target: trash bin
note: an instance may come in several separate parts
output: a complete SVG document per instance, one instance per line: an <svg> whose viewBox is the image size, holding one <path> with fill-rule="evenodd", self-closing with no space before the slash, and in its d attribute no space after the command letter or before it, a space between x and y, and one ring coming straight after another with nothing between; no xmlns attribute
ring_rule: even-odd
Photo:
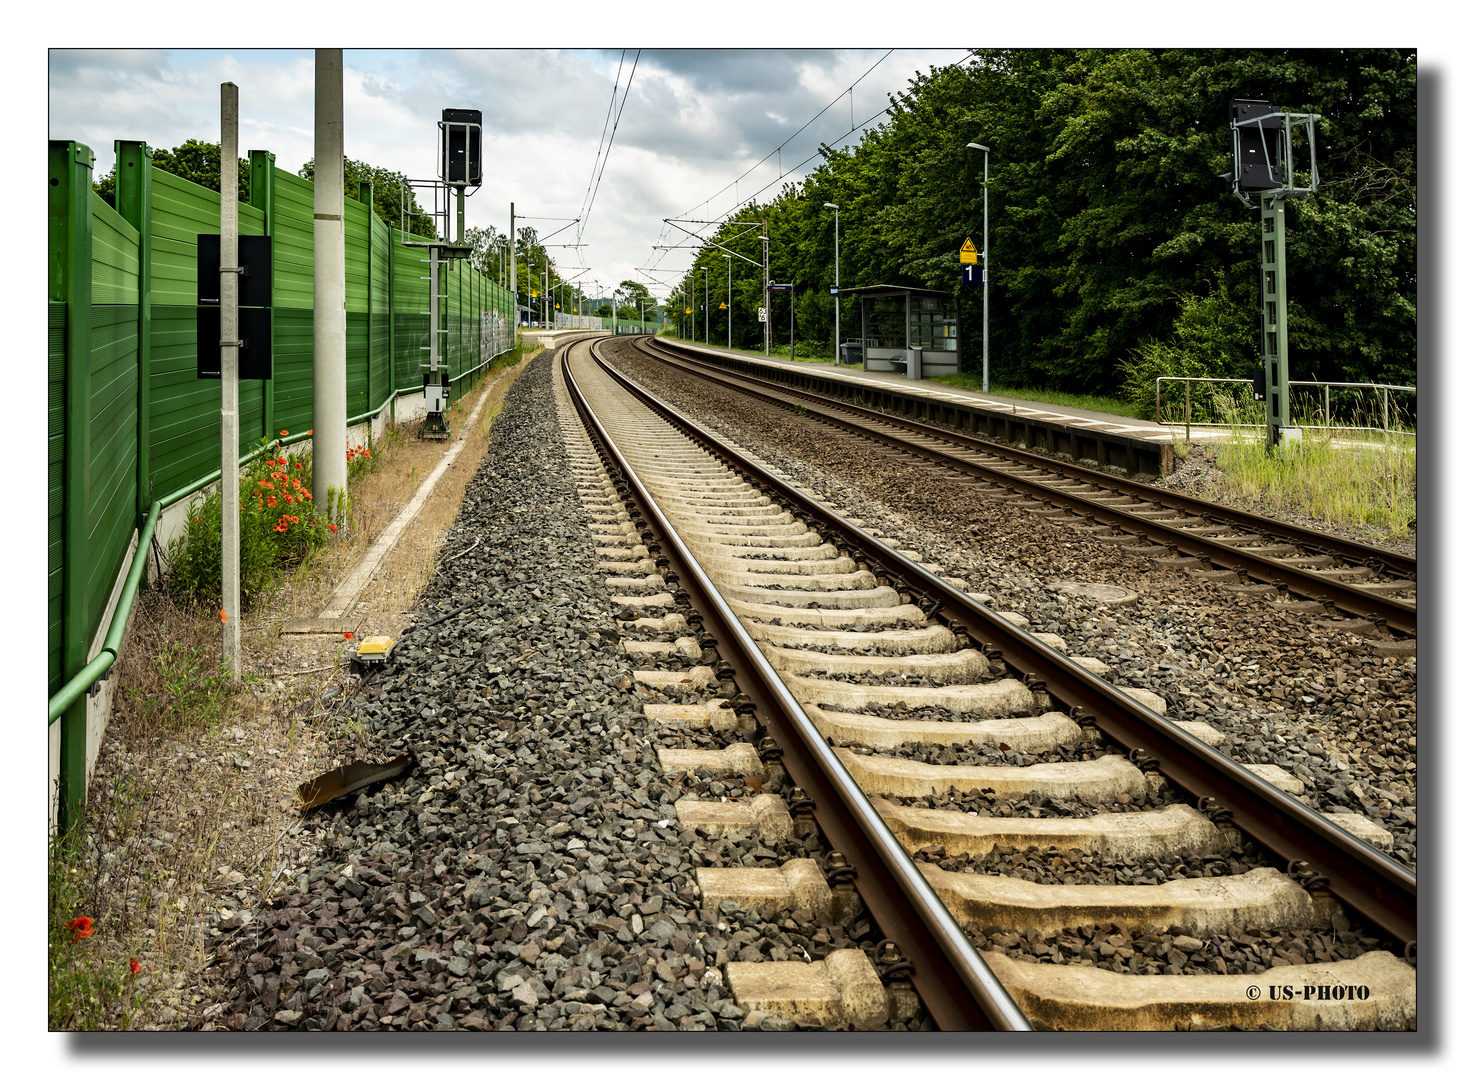
<svg viewBox="0 0 1465 1080"><path fill-rule="evenodd" d="M841 346L842 354L842 362L849 365L861 365L863 361L863 343L851 341L845 343Z"/></svg>
<svg viewBox="0 0 1465 1080"><path fill-rule="evenodd" d="M907 351L907 378L914 380L923 380L923 358L924 346L914 346Z"/></svg>

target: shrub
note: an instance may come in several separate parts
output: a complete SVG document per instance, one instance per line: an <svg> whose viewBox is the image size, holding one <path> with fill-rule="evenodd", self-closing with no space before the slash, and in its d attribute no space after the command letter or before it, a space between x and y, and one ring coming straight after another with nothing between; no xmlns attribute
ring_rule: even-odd
<svg viewBox="0 0 1465 1080"><path fill-rule="evenodd" d="M246 608L277 584L285 568L298 563L312 550L322 545L335 528L316 507L310 485L313 478L308 457L280 453L278 442L265 444L273 451L250 462L240 477L240 578L241 602ZM185 530L169 544L167 555L172 567L168 586L201 604L219 603L222 577L221 493L217 491L190 505Z"/></svg>
<svg viewBox="0 0 1465 1080"><path fill-rule="evenodd" d="M1123 377L1122 395L1144 418L1155 419L1155 379L1164 376L1200 378L1247 378L1257 363L1255 317L1229 295L1219 277L1208 295L1186 294L1179 299L1180 308L1169 341L1150 340L1138 348L1118 366ZM1213 393L1220 391L1232 399L1242 387L1211 384L1192 385L1192 417L1197 420L1220 420L1220 410L1211 404ZM1161 388L1168 401L1184 401L1183 383Z"/></svg>

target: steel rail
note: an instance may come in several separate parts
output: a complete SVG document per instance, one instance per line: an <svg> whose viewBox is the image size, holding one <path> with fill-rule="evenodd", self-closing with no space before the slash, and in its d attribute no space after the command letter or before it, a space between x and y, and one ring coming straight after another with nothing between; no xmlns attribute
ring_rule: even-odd
<svg viewBox="0 0 1465 1080"><path fill-rule="evenodd" d="M567 350L560 363L575 406L624 497L632 502L661 547L673 573L663 575L702 616L738 686L781 749L781 761L789 776L812 799L814 816L829 842L850 859L856 873L853 883L877 923L912 965L911 981L933 1019L943 1030L1032 1030L1028 1020L973 946L875 809L844 768L664 515L589 405L572 372Z"/></svg>
<svg viewBox="0 0 1465 1080"><path fill-rule="evenodd" d="M840 409L856 413L871 423L903 427L923 437L954 443L973 452L1008 456L1008 448L902 418L894 418L845 402L832 402L818 395L779 386L776 392L808 398L823 420L925 459L1046 500L1136 536L1236 569L1273 586L1282 585L1301 596L1327 600L1355 615L1385 622L1389 627L1411 636L1417 633L1417 606L1266 557L1120 508L1097 503L1078 493L1057 490L1047 481L1034 480L924 445L825 410ZM1061 478L1108 487L1178 513L1189 513L1213 522L1273 535L1299 547L1393 568L1399 574L1413 573L1414 562L1376 548L1341 540L1200 500L1156 494L1156 489L1075 466L1061 465L1049 459L1033 459L1021 463L1059 474ZM747 387L714 370L693 372L750 395L777 402L777 396L766 389ZM695 363L679 358L671 362Z"/></svg>
<svg viewBox="0 0 1465 1080"><path fill-rule="evenodd" d="M1004 457L1027 466L1058 474L1075 481L1101 486L1150 501L1165 508L1204 518L1209 516L1252 531L1262 532L1312 550L1326 550L1358 564L1379 563L1398 577L1413 577L1417 569L1416 560L1399 553L1293 524L1086 467L909 418L881 413L857 404L784 385L764 375L745 374L749 378L787 393L841 408L936 439L948 441L974 451ZM648 352L676 350L676 361L720 373L724 372L701 354L695 355L682 343L646 339L638 344Z"/></svg>
<svg viewBox="0 0 1465 1080"><path fill-rule="evenodd" d="M1126 749L1154 761L1165 777L1198 800L1213 800L1206 810L1213 820L1229 821L1287 865L1306 862L1312 888L1326 887L1339 901L1389 936L1407 944L1417 939L1416 877L1412 872L1143 705L872 536L756 465L735 455L714 436L612 369L606 368L646 404L765 491L841 538L837 546L864 552L925 599L923 609L987 651L1024 675L1031 686L1063 704L1074 718L1089 721Z"/></svg>

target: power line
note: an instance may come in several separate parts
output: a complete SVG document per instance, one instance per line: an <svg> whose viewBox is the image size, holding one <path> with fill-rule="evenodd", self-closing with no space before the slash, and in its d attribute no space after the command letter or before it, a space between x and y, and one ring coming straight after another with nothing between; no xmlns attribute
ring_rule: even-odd
<svg viewBox="0 0 1465 1080"><path fill-rule="evenodd" d="M601 154L605 144L606 134L614 108L616 96L619 88L619 77L624 61L624 49L622 51L612 91L596 154L587 183L587 189L585 197L582 201L582 220L589 203L591 189L594 184L596 175L596 168L600 161Z"/></svg>
<svg viewBox="0 0 1465 1080"><path fill-rule="evenodd" d="M724 193L728 187L737 187L743 179L776 155L780 158L779 174L775 183L787 175L781 168L781 150L785 145L804 131L840 100L849 95L852 103L852 94L854 89L861 82L893 53L895 49L889 49L843 91L834 98L799 129L787 137L759 161L707 199L702 200L701 205L707 206L712 199ZM737 202L728 212L730 214L756 196L755 195ZM666 227L663 223L662 233L658 236L658 246L666 237ZM852 132L857 129L852 123L850 131ZM691 213L690 209L683 214ZM767 185L758 192L766 189ZM812 156L805 161L812 160ZM658 262L661 256L657 255Z"/></svg>
<svg viewBox="0 0 1465 1080"><path fill-rule="evenodd" d="M807 123L752 167L712 196L712 199L726 191L727 187L735 185L776 154L780 157L779 173L776 177L749 196L737 202L725 212L724 217L730 216L748 203L754 200L770 187L798 171L821 154L826 143L822 143L819 149L785 172L781 167L781 149L831 107L847 94L852 94L853 88L895 50L890 50L847 89L837 96ZM853 123L853 112L850 128L835 139L843 139L867 126L879 117L889 113L893 105L888 105L858 124ZM664 224L662 231L658 238L658 246L666 235L666 228ZM976 58L971 54L960 62L965 63ZM702 205L709 203L709 199L703 201Z"/></svg>
<svg viewBox="0 0 1465 1080"><path fill-rule="evenodd" d="M847 94L851 94L854 88L896 50L890 49L859 77L795 132L787 137L776 147L732 182L726 185L707 199L701 201L705 204L726 191L727 187L734 186L775 155L781 155L782 147L799 135ZM787 175L780 171L780 176ZM688 208L684 213L691 213Z"/></svg>
<svg viewBox="0 0 1465 1080"><path fill-rule="evenodd" d="M585 210L584 217L587 222L605 167L608 163L609 154L613 144L619 121L629 97L629 93L639 59L639 48L633 62L633 66L628 78L626 90L622 93L620 109L616 113L615 120L611 128L610 137L606 145L604 160L601 162L600 173L595 182L595 188L590 197L590 201Z"/></svg>

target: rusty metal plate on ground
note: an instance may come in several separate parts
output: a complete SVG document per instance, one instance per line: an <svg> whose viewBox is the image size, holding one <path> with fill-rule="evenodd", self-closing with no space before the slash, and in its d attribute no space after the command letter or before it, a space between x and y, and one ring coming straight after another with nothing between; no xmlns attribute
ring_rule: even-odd
<svg viewBox="0 0 1465 1080"><path fill-rule="evenodd" d="M1118 606L1124 606L1137 602L1138 594L1132 591L1106 584L1071 581L1058 581L1051 584L1053 588L1072 596L1094 600Z"/></svg>

